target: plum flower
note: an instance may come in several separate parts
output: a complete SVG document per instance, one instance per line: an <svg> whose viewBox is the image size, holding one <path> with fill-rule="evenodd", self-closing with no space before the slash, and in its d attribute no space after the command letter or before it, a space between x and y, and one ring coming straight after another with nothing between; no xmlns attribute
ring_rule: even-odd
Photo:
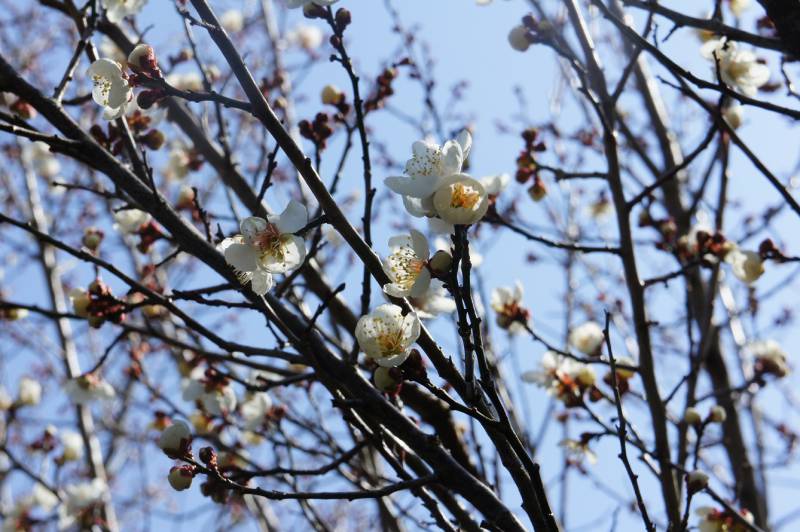
<svg viewBox="0 0 800 532"><path fill-rule="evenodd" d="M569 335L569 343L581 352L587 355L593 356L597 355L605 338L603 330L597 322L589 321L573 329Z"/></svg>
<svg viewBox="0 0 800 532"><path fill-rule="evenodd" d="M501 287L497 288L492 291L490 304L492 308L497 314L497 322L498 326L514 334L524 331L529 318L529 311L522 306L523 291L523 287L520 281L517 281L513 288Z"/></svg>
<svg viewBox="0 0 800 532"><path fill-rule="evenodd" d="M460 133L456 139L448 140L442 147L429 140L416 141L412 146L412 157L406 162L404 176L392 176L385 179L385 184L393 191L409 199L404 201L409 212L416 216L430 215L431 207L430 202L426 202L439 188L443 180L449 176L460 173L464 162L467 158L472 144L471 134L465 130Z"/></svg>
<svg viewBox="0 0 800 532"><path fill-rule="evenodd" d="M757 373L762 374L771 374L779 378L785 377L790 371L787 362L788 355L775 340L753 341L748 347L749 351L753 354L755 361L755 368Z"/></svg>
<svg viewBox="0 0 800 532"><path fill-rule="evenodd" d="M437 215L446 222L455 225L468 225L476 223L485 215L489 205L488 195L482 184L476 180L465 174L456 174L443 179L433 197L433 205Z"/></svg>
<svg viewBox="0 0 800 532"><path fill-rule="evenodd" d="M758 89L769 81L770 73L768 67L761 63L752 51L740 50L736 42L722 38L709 40L701 48L701 53L705 58L719 63L719 70L722 81L729 86L738 90L743 94L751 97L756 95Z"/></svg>
<svg viewBox="0 0 800 532"><path fill-rule="evenodd" d="M400 235L392 237L389 241L391 252L384 262L384 270L392 281L382 287L385 293L394 297L419 297L427 291L431 281L431 273L427 266L430 252L428 242L424 235L418 231L412 229L409 235Z"/></svg>
<svg viewBox="0 0 800 532"><path fill-rule="evenodd" d="M39 382L27 377L23 377L19 383L17 404L28 406L36 406L41 400L42 392L42 388Z"/></svg>
<svg viewBox="0 0 800 532"><path fill-rule="evenodd" d="M256 430L262 426L268 414L272 408L272 401L269 395L265 392L256 392L241 404L241 413L246 430Z"/></svg>
<svg viewBox="0 0 800 532"><path fill-rule="evenodd" d="M437 279L432 279L425 293L417 297L410 297L409 300L412 306L416 309L419 319L432 319L439 315L452 313L456 308L455 301L449 297L443 282Z"/></svg>
<svg viewBox="0 0 800 532"><path fill-rule="evenodd" d="M324 34L317 26L302 24L286 33L286 42L291 46L296 46L308 51L314 50L320 47L324 40Z"/></svg>
<svg viewBox="0 0 800 532"><path fill-rule="evenodd" d="M727 253L725 257L725 261L730 264L732 273L740 280L748 284L751 284L758 280L765 271L764 264L759 253L752 251L742 251L735 247Z"/></svg>
<svg viewBox="0 0 800 532"><path fill-rule="evenodd" d="M368 357L373 359L380 367L395 367L403 363L410 354L410 346L416 341L420 334L420 324L418 316L413 312L403 316L401 307L391 304L385 304L376 308L371 314L363 316L358 320L355 333L360 347Z"/></svg>
<svg viewBox="0 0 800 532"><path fill-rule="evenodd" d="M226 380L211 370L207 371L197 368L190 378L182 382L182 396L185 401L199 401L204 411L213 416L226 416L236 409L237 399L235 392Z"/></svg>
<svg viewBox="0 0 800 532"><path fill-rule="evenodd" d="M93 85L92 95L95 102L104 108L103 118L107 120L114 120L124 115L128 106L133 100L133 91L119 64L109 59L97 59L89 68L87 72L92 79Z"/></svg>
<svg viewBox="0 0 800 532"><path fill-rule="evenodd" d="M280 215L270 215L267 220L257 217L249 217L242 221L240 226L241 234L224 240L220 245L220 250L224 253L226 260L236 271L242 283L251 281L253 290L262 295L272 287L272 279L271 274L288 272L300 266L305 258L306 250L303 238L294 234L306 225L308 220L307 209L301 204L292 200Z"/></svg>
<svg viewBox="0 0 800 532"><path fill-rule="evenodd" d="M108 486L104 480L96 478L91 481L71 485L66 487L62 496L63 503L59 509L59 529L63 530L71 527L76 524L79 524L79 528L84 529L84 523L77 523L83 514L92 515L83 511L91 507L99 504L107 498L108 494Z"/></svg>
<svg viewBox="0 0 800 532"><path fill-rule="evenodd" d="M708 507L699 507L694 511L701 519L698 523L698 528L699 532L744 532L750 529L740 522L730 511ZM741 509L738 513L743 520L749 523L754 523L754 518L751 512L745 509Z"/></svg>
<svg viewBox="0 0 800 532"><path fill-rule="evenodd" d="M147 2L147 0L102 0L103 7L106 9L106 15L109 20L114 23L118 23L125 17L137 14L144 6Z"/></svg>
<svg viewBox="0 0 800 532"><path fill-rule="evenodd" d="M576 406L580 403L584 392L595 385L596 377L594 370L589 366L575 360L559 355L552 351L546 351L540 362L540 369L525 372L520 376L523 381L534 383L544 388L548 393L562 401L567 407Z"/></svg>
<svg viewBox="0 0 800 532"><path fill-rule="evenodd" d="M65 391L72 402L78 405L85 405L96 400L110 400L116 396L113 386L96 374L87 374L70 380L65 385Z"/></svg>
<svg viewBox="0 0 800 532"><path fill-rule="evenodd" d="M140 228L151 220L150 214L144 211L137 209L124 209L114 213L114 218L115 222L114 227L122 233L125 234L129 234L136 233Z"/></svg>

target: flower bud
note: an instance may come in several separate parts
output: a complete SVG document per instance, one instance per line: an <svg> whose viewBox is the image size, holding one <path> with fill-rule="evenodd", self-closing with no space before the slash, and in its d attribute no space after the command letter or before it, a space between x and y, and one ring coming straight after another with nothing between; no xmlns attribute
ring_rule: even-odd
<svg viewBox="0 0 800 532"><path fill-rule="evenodd" d="M96 227L89 227L84 230L84 235L82 239L82 244L88 249L92 251L96 251L99 247L104 237L104 232Z"/></svg>
<svg viewBox="0 0 800 532"><path fill-rule="evenodd" d="M596 376L594 371L589 365L584 365L578 372L576 378L578 382L582 385L586 387L594 386L596 380Z"/></svg>
<svg viewBox="0 0 800 532"><path fill-rule="evenodd" d="M698 470L694 470L686 476L686 482L689 493L695 493L707 487L708 486L709 478L707 474L702 471Z"/></svg>
<svg viewBox="0 0 800 532"><path fill-rule="evenodd" d="M744 116L744 111L742 106L737 104L733 104L735 105L730 105L725 108L722 113L723 118L728 125L733 129L736 130L742 125Z"/></svg>
<svg viewBox="0 0 800 532"><path fill-rule="evenodd" d="M373 376L375 386L381 391L391 395L398 393L402 382L402 372L396 368L377 367Z"/></svg>
<svg viewBox="0 0 800 532"><path fill-rule="evenodd" d="M443 275L449 272L452 262L452 256L448 251L442 250L438 250L429 261L429 265L434 274Z"/></svg>
<svg viewBox="0 0 800 532"><path fill-rule="evenodd" d="M519 25L512 28L508 35L508 41L512 48L520 52L524 52L529 48L531 43L528 38L528 31L526 27L521 25Z"/></svg>
<svg viewBox="0 0 800 532"><path fill-rule="evenodd" d="M312 2L303 5L303 12L305 17L310 19L319 18L325 18L326 14L325 8Z"/></svg>
<svg viewBox="0 0 800 532"><path fill-rule="evenodd" d="M19 385L17 402L19 405L30 406L36 406L41 400L42 389L40 383L32 379L24 377L20 381Z"/></svg>
<svg viewBox="0 0 800 532"><path fill-rule="evenodd" d="M708 417L708 421L711 423L722 423L726 421L727 415L725 409L719 405L715 405L710 411Z"/></svg>
<svg viewBox="0 0 800 532"><path fill-rule="evenodd" d="M160 435L158 443L159 447L169 456L178 456L186 452L190 447L192 438L190 429L186 422L178 421L165 429Z"/></svg>
<svg viewBox="0 0 800 532"><path fill-rule="evenodd" d="M536 179L533 185L528 189L528 193L532 200L537 202L542 200L547 194L547 190L544 184L540 179Z"/></svg>
<svg viewBox="0 0 800 532"><path fill-rule="evenodd" d="M321 100L323 104L328 105L336 105L342 101L344 94L339 88L334 85L329 84L324 86L321 95Z"/></svg>
<svg viewBox="0 0 800 532"><path fill-rule="evenodd" d="M620 357L615 360L616 366L616 374L618 378L626 380L631 378L637 373L633 370L624 368L620 368L619 366L623 366L636 367L636 363L631 359L627 357Z"/></svg>
<svg viewBox="0 0 800 532"><path fill-rule="evenodd" d="M191 486L194 473L191 466L176 466L171 468L168 476L168 480L172 488L179 492L187 489Z"/></svg>
<svg viewBox="0 0 800 532"><path fill-rule="evenodd" d="M146 71L150 72L154 71L158 68L155 54L153 48L146 44L139 44L130 53L127 60L129 65L133 70L140 71Z"/></svg>
<svg viewBox="0 0 800 532"><path fill-rule="evenodd" d="M684 413L683 421L688 425L694 426L698 426L702 423L702 419L697 409L692 407L688 407Z"/></svg>
<svg viewBox="0 0 800 532"><path fill-rule="evenodd" d="M341 33L349 26L352 20L352 16L349 10L341 8L336 11L335 16L335 21L338 28Z"/></svg>
<svg viewBox="0 0 800 532"><path fill-rule="evenodd" d="M155 151L160 149L164 144L166 139L164 134L160 130L152 129L140 139L143 144L148 148Z"/></svg>
<svg viewBox="0 0 800 532"><path fill-rule="evenodd" d="M0 312L0 318L10 321L15 321L23 319L28 316L29 313L27 309L15 307L13 308L8 308Z"/></svg>

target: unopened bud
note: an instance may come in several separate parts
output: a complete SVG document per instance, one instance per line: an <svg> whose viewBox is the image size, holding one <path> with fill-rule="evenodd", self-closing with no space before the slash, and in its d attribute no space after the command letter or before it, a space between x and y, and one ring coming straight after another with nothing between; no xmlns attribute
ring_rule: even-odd
<svg viewBox="0 0 800 532"><path fill-rule="evenodd" d="M596 375L593 369L589 365L584 365L579 371L576 377L578 382L582 385L587 387L594 386L596 379Z"/></svg>
<svg viewBox="0 0 800 532"><path fill-rule="evenodd" d="M323 89L321 93L321 100L323 104L328 105L336 105L341 102L344 95L340 89L334 85L328 84Z"/></svg>
<svg viewBox="0 0 800 532"><path fill-rule="evenodd" d="M513 49L522 52L526 51L530 46L530 42L528 38L528 31L526 27L521 25L519 25L512 28L508 35L508 41Z"/></svg>
<svg viewBox="0 0 800 532"><path fill-rule="evenodd" d="M698 426L702 423L702 419L697 409L692 407L688 407L684 413L683 421L688 425L694 426Z"/></svg>
<svg viewBox="0 0 800 532"><path fill-rule="evenodd" d="M702 490L708 486L709 478L707 474L702 471L698 470L694 470L686 476L686 482L689 493L695 493Z"/></svg>
<svg viewBox="0 0 800 532"><path fill-rule="evenodd" d="M303 12L305 17L310 19L319 18L325 18L326 14L325 8L316 4L311 1L303 6Z"/></svg>
<svg viewBox="0 0 800 532"><path fill-rule="evenodd" d="M152 129L145 134L141 139L142 143L147 147L152 150L158 150L164 145L165 141L165 136L160 130Z"/></svg>
<svg viewBox="0 0 800 532"><path fill-rule="evenodd" d="M430 268L436 275L443 275L450 271L452 263L452 255L448 251L442 250L438 250L429 261Z"/></svg>
<svg viewBox="0 0 800 532"><path fill-rule="evenodd" d="M130 67L134 70L153 72L158 69L155 53L153 48L146 44L139 44L130 53L127 60Z"/></svg>
<svg viewBox="0 0 800 532"><path fill-rule="evenodd" d="M188 450L192 439L190 428L185 422L178 421L165 429L161 434L158 443L159 447L169 456L178 456Z"/></svg>
<svg viewBox="0 0 800 532"><path fill-rule="evenodd" d="M168 476L168 480L172 488L179 492L187 489L191 486L194 474L192 466L176 466L171 468Z"/></svg>
<svg viewBox="0 0 800 532"><path fill-rule="evenodd" d="M400 387L402 383L402 373L399 369L395 368L378 367L375 371L373 378L376 388L388 394L393 395L399 392Z"/></svg>
<svg viewBox="0 0 800 532"><path fill-rule="evenodd" d="M336 11L335 16L335 21L338 28L340 32L343 32L350 24L352 20L352 16L349 10L341 8Z"/></svg>
<svg viewBox="0 0 800 532"><path fill-rule="evenodd" d="M547 194L547 190L544 184L540 179L536 179L533 185L528 189L528 193L531 198L532 199L537 202L542 200Z"/></svg>
<svg viewBox="0 0 800 532"><path fill-rule="evenodd" d="M710 411L708 417L708 421L712 423L722 423L726 421L727 415L725 409L719 405L715 405Z"/></svg>
<svg viewBox="0 0 800 532"><path fill-rule="evenodd" d="M82 244L88 249L92 251L96 251L99 247L104 237L103 231L97 228L93 227L89 227L84 230L84 235L82 239Z"/></svg>

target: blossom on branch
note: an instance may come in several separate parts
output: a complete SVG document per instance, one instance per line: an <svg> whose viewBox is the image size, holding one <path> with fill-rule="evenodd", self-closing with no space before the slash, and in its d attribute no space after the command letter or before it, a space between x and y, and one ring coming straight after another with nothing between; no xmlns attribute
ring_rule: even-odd
<svg viewBox="0 0 800 532"><path fill-rule="evenodd" d="M746 50L740 50L736 42L730 41L725 38L708 40L701 48L701 54L706 58L718 64L720 76L723 82L730 87L739 91L746 96L754 97L759 89L769 81L770 73L769 68L760 62L753 52Z"/></svg>
<svg viewBox="0 0 800 532"><path fill-rule="evenodd" d="M392 281L383 286L383 291L387 294L394 297L420 297L427 291L431 281L431 272L428 267L428 260L430 251L428 242L424 235L418 231L412 229L409 235L400 235L390 238L389 243L391 252L384 262L384 271Z"/></svg>
<svg viewBox="0 0 800 532"><path fill-rule="evenodd" d="M419 318L414 312L403 316L401 307L391 304L385 304L378 307L370 314L361 317L356 326L355 334L362 351L380 366L385 367L395 367L403 363L410 354L410 347L418 338L421 331Z"/></svg>
<svg viewBox="0 0 800 532"><path fill-rule="evenodd" d="M95 102L104 108L103 118L107 120L114 120L123 116L133 100L133 93L131 85L119 64L109 59L97 59L89 68L87 73L91 77L93 84L92 96Z"/></svg>
<svg viewBox="0 0 800 532"><path fill-rule="evenodd" d="M102 0L102 4L106 11L106 15L110 22L117 23L127 16L136 15L146 4L148 0Z"/></svg>

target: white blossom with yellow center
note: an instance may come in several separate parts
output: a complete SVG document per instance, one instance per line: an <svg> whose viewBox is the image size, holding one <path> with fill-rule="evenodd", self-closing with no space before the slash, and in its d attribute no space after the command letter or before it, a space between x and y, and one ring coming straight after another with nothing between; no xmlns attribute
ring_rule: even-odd
<svg viewBox="0 0 800 532"><path fill-rule="evenodd" d="M581 352L588 355L596 355L605 339L604 332L600 325L593 321L589 321L573 329L569 335L569 343Z"/></svg>
<svg viewBox="0 0 800 532"><path fill-rule="evenodd" d="M370 314L361 317L358 321L355 332L357 340L362 351L380 366L385 367L395 367L403 363L410 354L410 347L418 338L420 334L420 324L418 316L413 312L403 316L401 307L391 304L385 304L378 307Z"/></svg>
<svg viewBox="0 0 800 532"><path fill-rule="evenodd" d="M90 65L87 74L91 77L93 85L92 95L95 102L104 107L103 118L107 120L114 120L124 115L128 106L133 100L133 90L124 75L120 64L108 59L98 59Z"/></svg>
<svg viewBox="0 0 800 532"><path fill-rule="evenodd" d="M392 237L389 242L391 252L384 262L384 270L391 281L382 287L385 293L394 297L421 297L427 290L431 281L431 274L427 266L430 252L428 242L424 235L418 231L412 229L409 235L400 235Z"/></svg>
<svg viewBox="0 0 800 532"><path fill-rule="evenodd" d="M257 217L250 217L243 220L240 225L241 234L224 240L217 248L224 253L226 260L236 271L241 282L251 281L253 290L263 296L273 285L271 274L286 273L299 267L305 259L306 251L305 244L302 238L294 234L308 224L308 215L305 206L292 200L280 215L270 215L267 220Z"/></svg>
<svg viewBox="0 0 800 532"><path fill-rule="evenodd" d="M756 95L758 89L769 81L770 75L769 68L760 62L753 52L746 50L740 50L736 42L722 38L707 41L701 48L701 54L707 59L715 63L713 70L716 74L716 65L718 61L720 76L723 82L732 88L739 90L743 94L751 97Z"/></svg>
<svg viewBox="0 0 800 532"><path fill-rule="evenodd" d="M480 182L465 174L455 174L444 179L433 196L433 204L436 214L447 223L455 225L468 225L476 223L485 215L489 205L488 196L484 187Z"/></svg>

